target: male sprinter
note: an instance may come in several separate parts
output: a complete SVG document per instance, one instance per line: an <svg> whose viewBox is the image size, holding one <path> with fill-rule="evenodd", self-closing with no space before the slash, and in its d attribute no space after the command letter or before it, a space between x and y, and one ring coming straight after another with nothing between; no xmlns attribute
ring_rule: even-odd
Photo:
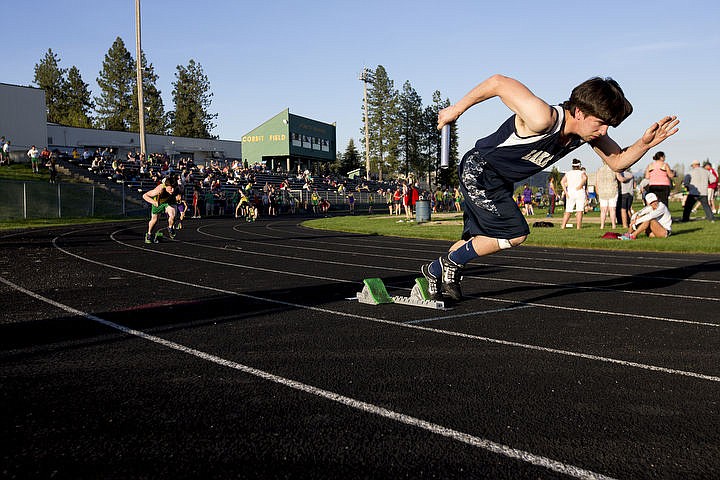
<svg viewBox="0 0 720 480"><path fill-rule="evenodd" d="M470 260L519 245L527 239L529 227L512 196L513 184L539 172L587 142L606 164L618 173L637 162L646 152L677 132L678 119L674 116L667 116L652 124L633 145L623 149L607 135L609 126L617 127L633 110L617 82L609 78L591 78L574 88L568 101L556 106L551 106L536 96L524 85L516 80L500 75L494 75L476 86L457 103L440 111L438 115L438 129L456 120L471 106L497 96L514 114L494 133L477 141L474 148L465 154L458 168L461 192L465 199L463 239L450 246L449 254L421 267L421 271L429 282L429 294L438 301L444 293L456 301L461 298L460 271Z"/></svg>
<svg viewBox="0 0 720 480"><path fill-rule="evenodd" d="M176 213L175 204L175 191L177 188L177 181L171 177L167 177L153 189L143 194L143 199L152 205L151 212L151 218L148 224L148 230L145 239L145 243L158 243L157 235L153 236L153 231L158 219L158 215L164 212L168 215L168 232L171 238L175 237L174 221Z"/></svg>

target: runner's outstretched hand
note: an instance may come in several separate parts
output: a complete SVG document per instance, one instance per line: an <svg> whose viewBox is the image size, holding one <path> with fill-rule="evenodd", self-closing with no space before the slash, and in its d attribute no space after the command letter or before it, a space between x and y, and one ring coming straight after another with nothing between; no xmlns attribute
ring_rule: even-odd
<svg viewBox="0 0 720 480"><path fill-rule="evenodd" d="M642 138L642 142L646 144L648 148L652 148L671 136L678 132L677 126L680 122L676 116L667 116L655 123L648 128Z"/></svg>

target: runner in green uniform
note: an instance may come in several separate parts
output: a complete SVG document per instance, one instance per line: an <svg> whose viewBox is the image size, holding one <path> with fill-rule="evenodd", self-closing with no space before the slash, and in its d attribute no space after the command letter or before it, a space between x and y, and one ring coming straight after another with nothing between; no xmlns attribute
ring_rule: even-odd
<svg viewBox="0 0 720 480"><path fill-rule="evenodd" d="M153 230L158 220L158 215L164 212L168 215L168 233L172 239L175 237L175 233L174 222L176 213L175 202L175 192L177 188L177 181L173 178L169 177L165 179L153 189L143 194L143 199L152 205L151 210L151 218L148 224L148 230L145 239L145 243L158 243L157 234L153 237Z"/></svg>

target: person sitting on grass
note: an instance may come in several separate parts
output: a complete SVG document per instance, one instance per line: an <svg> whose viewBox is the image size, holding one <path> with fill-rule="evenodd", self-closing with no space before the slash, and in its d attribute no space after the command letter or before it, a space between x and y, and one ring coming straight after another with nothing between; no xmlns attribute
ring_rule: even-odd
<svg viewBox="0 0 720 480"><path fill-rule="evenodd" d="M666 238L671 235L672 221L671 215L667 206L658 200L657 196L653 193L648 193L645 198L646 206L631 217L630 226L627 232L619 238L623 240L635 240L639 234L644 233L651 238Z"/></svg>

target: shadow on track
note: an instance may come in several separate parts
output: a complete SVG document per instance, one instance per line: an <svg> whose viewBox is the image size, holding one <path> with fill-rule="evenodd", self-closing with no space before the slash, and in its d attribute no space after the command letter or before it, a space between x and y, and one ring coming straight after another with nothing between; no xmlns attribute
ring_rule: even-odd
<svg viewBox="0 0 720 480"><path fill-rule="evenodd" d="M612 291L614 290L645 291L670 288L700 273L714 274L720 271L720 261L709 261L691 265L656 270L650 272L638 273L625 277L619 277L594 281L567 283L555 283L551 285L525 285L484 292L484 295L493 296L510 295L518 293L539 292L553 290L549 293L543 294L524 300L528 302L537 302L549 299L554 299L589 289ZM483 275L487 275L487 270L483 270ZM590 271L587 275L594 275Z"/></svg>

